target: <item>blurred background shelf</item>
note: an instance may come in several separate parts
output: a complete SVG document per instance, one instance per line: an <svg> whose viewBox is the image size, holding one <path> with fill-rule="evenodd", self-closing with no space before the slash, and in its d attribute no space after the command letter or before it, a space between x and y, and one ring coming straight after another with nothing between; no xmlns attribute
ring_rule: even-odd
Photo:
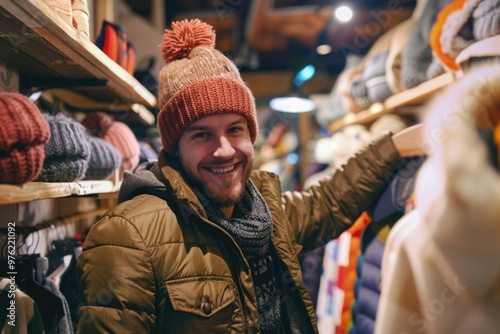
<svg viewBox="0 0 500 334"><path fill-rule="evenodd" d="M381 116L385 114L397 111L399 108L420 105L429 100L434 94L453 82L456 78L457 74L448 72L425 82L413 88L401 92L389 97L382 103L374 103L366 110L356 113L349 113L336 121L332 122L329 127L329 131L335 132L349 125L360 124L366 124L374 121Z"/></svg>

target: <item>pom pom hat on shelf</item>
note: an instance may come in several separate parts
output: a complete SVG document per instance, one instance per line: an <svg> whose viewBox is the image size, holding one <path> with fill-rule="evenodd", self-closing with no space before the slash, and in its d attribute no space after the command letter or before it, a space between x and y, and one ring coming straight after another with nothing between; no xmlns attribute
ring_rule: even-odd
<svg viewBox="0 0 500 334"><path fill-rule="evenodd" d="M158 116L158 126L163 147L168 153L173 153L175 149L179 138L186 127L203 117L214 114L235 113L244 116L247 120L252 142L256 140L258 128L254 98L251 92L241 78L238 70L232 62L219 51L215 49L215 33L211 26L197 19L172 22L172 30L166 30L160 47L165 64L160 72L158 90L160 112Z"/></svg>

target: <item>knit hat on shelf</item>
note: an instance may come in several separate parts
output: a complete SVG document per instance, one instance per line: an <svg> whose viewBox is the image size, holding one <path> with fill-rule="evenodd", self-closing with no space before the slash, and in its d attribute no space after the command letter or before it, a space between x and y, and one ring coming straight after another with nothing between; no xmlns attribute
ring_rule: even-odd
<svg viewBox="0 0 500 334"><path fill-rule="evenodd" d="M474 42L472 30L472 13L481 0L456 0L447 5L440 11L432 28L430 34L430 44L434 54L447 70L452 71L458 71L459 67L456 63L455 58L461 51Z"/></svg>
<svg viewBox="0 0 500 334"><path fill-rule="evenodd" d="M63 113L58 113L54 115L44 113L43 115L49 124L51 133L51 137L45 146L45 158L42 170L36 181L41 182L71 182L83 179L87 170L90 157L90 145L88 141L85 128L79 123L71 117Z"/></svg>
<svg viewBox="0 0 500 334"><path fill-rule="evenodd" d="M50 131L49 126L36 105L25 96L18 93L8 93L2 92L0 95L0 183L5 183L18 184L33 181L40 174L45 156L44 146L48 141L50 137Z"/></svg>
<svg viewBox="0 0 500 334"><path fill-rule="evenodd" d="M89 17L90 16L89 11L87 0L71 0L72 20L72 24L75 29L82 34L87 38L89 38L89 32L90 28Z"/></svg>
<svg viewBox="0 0 500 334"><path fill-rule="evenodd" d="M92 134L105 140L117 149L121 156L122 160L120 171L120 179L122 179L123 172L124 170L133 171L137 166L139 162L140 149L138 141L135 135L127 125L119 121L115 121L107 114L103 112L92 112L82 120L82 124L89 129Z"/></svg>
<svg viewBox="0 0 500 334"><path fill-rule="evenodd" d="M71 25L72 23L72 13L71 0L45 0L46 3L48 7L55 11L61 18L69 24Z"/></svg>
<svg viewBox="0 0 500 334"><path fill-rule="evenodd" d="M407 88L412 88L429 79L427 72L430 65L433 61L433 57L429 39L430 32L438 14L448 4L453 0L433 0L435 1L426 0L422 9L412 18L417 19L415 27L409 34L407 41L402 52L401 63L401 80L403 85ZM420 4L420 0L417 5Z"/></svg>
<svg viewBox="0 0 500 334"><path fill-rule="evenodd" d="M186 127L203 117L210 115L226 113L235 113L241 115L247 119L252 142L256 141L258 129L254 98L251 92L241 78L238 70L232 62L219 51L215 49L215 33L211 26L197 19L172 22L172 30L166 30L160 48L166 65L160 70L158 91L160 112L158 116L158 126L163 147L167 152L172 153L175 149L180 136Z"/></svg>
<svg viewBox="0 0 500 334"><path fill-rule="evenodd" d="M472 12L473 24L473 35L475 40L480 40L484 39L500 34L500 2L495 0L482 0Z"/></svg>
<svg viewBox="0 0 500 334"><path fill-rule="evenodd" d="M88 135L88 139L90 146L91 153L87 171L85 175L85 179L90 180L103 180L108 178L112 175L114 170L120 168L122 161L121 155L115 147L103 139L94 136Z"/></svg>

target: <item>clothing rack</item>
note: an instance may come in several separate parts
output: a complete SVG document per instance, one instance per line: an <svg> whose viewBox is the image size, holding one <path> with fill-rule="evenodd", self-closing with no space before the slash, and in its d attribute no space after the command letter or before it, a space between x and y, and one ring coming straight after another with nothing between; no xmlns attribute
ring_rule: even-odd
<svg viewBox="0 0 500 334"><path fill-rule="evenodd" d="M23 244L21 250L23 254L32 254L36 253L45 256L50 249L52 241L57 240L62 240L66 238L76 238L77 233L83 235L92 224L109 209L106 208L101 208L85 212L48 220L39 223L33 226L23 228L24 232L23 237Z"/></svg>

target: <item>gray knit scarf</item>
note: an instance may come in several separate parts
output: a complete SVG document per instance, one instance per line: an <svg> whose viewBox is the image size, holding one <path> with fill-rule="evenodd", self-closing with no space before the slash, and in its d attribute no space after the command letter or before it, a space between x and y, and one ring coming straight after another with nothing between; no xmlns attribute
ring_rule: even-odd
<svg viewBox="0 0 500 334"><path fill-rule="evenodd" d="M281 333L280 305L276 287L276 281L273 261L269 247L271 241L272 219L270 211L262 196L250 179L241 198L235 206L233 216L229 221L219 208L213 206L209 199L195 188L196 194L203 206L209 219L220 226L230 234L241 248L251 267L257 302L261 333L268 334Z"/></svg>

